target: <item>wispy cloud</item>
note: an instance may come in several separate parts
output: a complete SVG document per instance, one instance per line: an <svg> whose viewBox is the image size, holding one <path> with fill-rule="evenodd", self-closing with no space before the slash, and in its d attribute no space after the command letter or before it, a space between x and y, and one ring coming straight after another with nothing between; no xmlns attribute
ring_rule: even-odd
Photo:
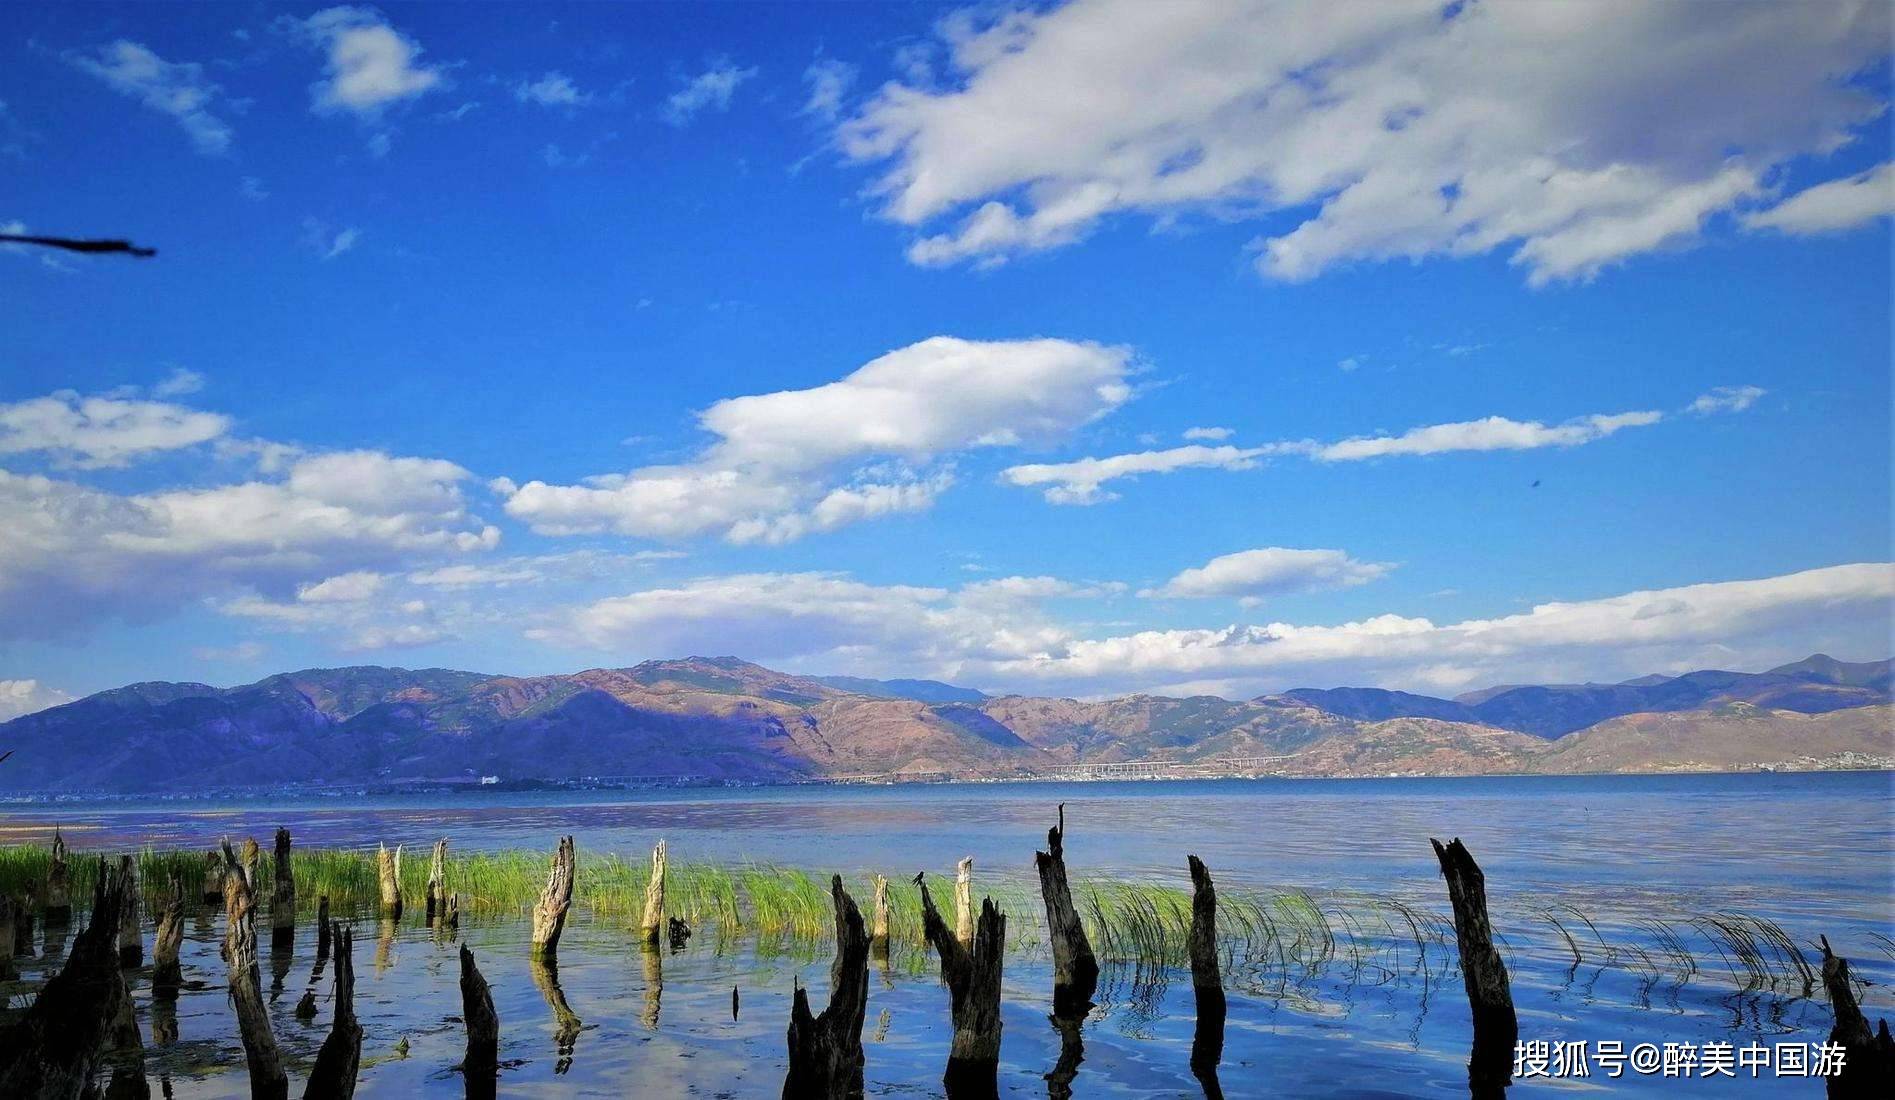
<svg viewBox="0 0 1895 1100"><path fill-rule="evenodd" d="M1862 173L1812 186L1767 209L1745 215L1742 220L1745 227L1751 229L1771 229L1794 235L1809 235L1843 231L1895 213L1895 163L1885 163Z"/></svg>
<svg viewBox="0 0 1895 1100"><path fill-rule="evenodd" d="M757 67L741 68L727 60L719 60L704 72L690 79L683 87L668 98L662 112L665 120L674 126L685 127L703 110L727 111L736 89L759 73Z"/></svg>
<svg viewBox="0 0 1895 1100"><path fill-rule="evenodd" d="M66 54L72 64L124 95L137 99L146 107L171 117L182 127L200 152L214 156L228 153L235 133L230 125L211 110L223 97L222 89L206 77L202 64L166 61L147 46L123 39L94 52Z"/></svg>
<svg viewBox="0 0 1895 1100"><path fill-rule="evenodd" d="M533 82L521 81L514 86L514 95L519 101L549 107L575 107L591 103L592 97L589 93L582 93L569 77L559 71L549 71Z"/></svg>

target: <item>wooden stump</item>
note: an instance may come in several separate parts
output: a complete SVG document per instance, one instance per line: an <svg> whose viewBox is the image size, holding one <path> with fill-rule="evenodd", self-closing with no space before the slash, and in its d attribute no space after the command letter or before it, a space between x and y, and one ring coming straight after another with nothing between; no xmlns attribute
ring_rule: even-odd
<svg viewBox="0 0 1895 1100"><path fill-rule="evenodd" d="M403 902L400 890L400 868L402 849L400 845L391 853L384 844L378 846L378 873L381 913L386 918L399 921L403 910Z"/></svg>
<svg viewBox="0 0 1895 1100"><path fill-rule="evenodd" d="M1082 1019L1090 1010L1099 975L1099 966L1073 902L1063 855L1063 802L1058 808L1058 823L1048 831L1048 852L1036 852L1035 859L1046 913L1053 960L1054 982L1054 1016Z"/></svg>
<svg viewBox="0 0 1895 1100"><path fill-rule="evenodd" d="M1430 838L1450 894L1462 973L1472 1012L1474 1036L1468 1069L1471 1093L1476 1097L1500 1096L1511 1079L1513 1053L1518 1037L1518 1024L1505 965L1493 943L1484 884L1484 874L1458 837L1445 846Z"/></svg>
<svg viewBox="0 0 1895 1100"><path fill-rule="evenodd" d="M1867 1100L1895 1095L1895 1041L1884 1018L1878 1031L1871 1031L1868 1020L1859 1007L1846 960L1834 954L1826 938L1822 937L1822 978L1836 1019L1827 1040L1845 1050L1842 1072L1827 1079L1827 1095L1833 1100Z"/></svg>
<svg viewBox="0 0 1895 1100"><path fill-rule="evenodd" d="M549 954L543 956L535 955L529 959L531 977L541 993L554 1017L557 1059L554 1068L555 1074L564 1074L571 1067L578 1037L583 1029L583 1022L571 1009L559 981L556 956Z"/></svg>
<svg viewBox="0 0 1895 1100"><path fill-rule="evenodd" d="M658 946L665 927L665 891L668 861L666 842L661 839L653 849L651 871L647 888L641 928L644 943L653 949Z"/></svg>
<svg viewBox="0 0 1895 1100"><path fill-rule="evenodd" d="M1000 1009L1001 982L1005 937L1005 919L989 898L984 899L972 951L963 946L942 919L924 882L921 886L924 934L939 956L943 982L949 986L954 1033L943 1085L950 1100L997 1097L997 1074L1002 1028Z"/></svg>
<svg viewBox="0 0 1895 1100"><path fill-rule="evenodd" d="M0 1097L77 1098L91 1088L111 1039L114 1024L121 1021L130 998L117 958L116 945L125 884L100 861L89 924L75 939L66 965L41 990L36 1000L14 1024L0 1031Z"/></svg>
<svg viewBox="0 0 1895 1100"><path fill-rule="evenodd" d="M33 935L34 921L34 907L30 898L25 892L13 896L13 931L12 952L15 957L31 957L34 953Z"/></svg>
<svg viewBox="0 0 1895 1100"><path fill-rule="evenodd" d="M221 906L223 902L223 889L224 865L221 852L214 849L205 853L205 868L202 881L201 896L202 903L207 906Z"/></svg>
<svg viewBox="0 0 1895 1100"><path fill-rule="evenodd" d="M332 930L329 917L330 908L328 895L319 895L317 910L317 965L330 956L332 941Z"/></svg>
<svg viewBox="0 0 1895 1100"><path fill-rule="evenodd" d="M319 1050L305 1089L304 1100L350 1100L354 1093L359 1069L363 1030L353 1009L354 977L352 951L352 930L339 926L334 931L335 959L335 992L332 1028Z"/></svg>
<svg viewBox="0 0 1895 1100"><path fill-rule="evenodd" d="M9 981L17 979L19 973L13 962L16 941L15 926L15 905L12 896L0 895L0 981Z"/></svg>
<svg viewBox="0 0 1895 1100"><path fill-rule="evenodd" d="M279 827L274 836L273 885L271 908L272 952L286 951L293 948L295 933L295 886L291 855L291 836L287 829Z"/></svg>
<svg viewBox="0 0 1895 1100"><path fill-rule="evenodd" d="M282 1100L288 1095L288 1081L274 1037L261 983L255 932L255 861L239 859L226 842L223 849L225 860L224 896L227 927L224 949L228 970L229 995L238 1021L241 1040L245 1050L253 1100ZM246 844L246 856L256 851L254 841Z"/></svg>
<svg viewBox="0 0 1895 1100"><path fill-rule="evenodd" d="M462 1070L467 1094L470 1098L494 1096L497 1084L499 1025L488 983L481 974L471 951L464 944L460 949L460 985L467 1040Z"/></svg>
<svg viewBox="0 0 1895 1100"><path fill-rule="evenodd" d="M888 881L885 876L878 874L873 879L873 920L870 936L871 954L884 958L889 953L891 917L888 889Z"/></svg>
<svg viewBox="0 0 1895 1100"><path fill-rule="evenodd" d="M1216 937L1216 898L1214 884L1206 867L1196 855L1188 855L1188 867L1193 886L1192 919L1189 935L1189 947L1196 1018L1190 1064L1207 1097L1213 1100L1223 1096L1217 1074L1223 1048L1227 1003L1222 984Z"/></svg>
<svg viewBox="0 0 1895 1100"><path fill-rule="evenodd" d="M974 859L970 856L960 860L957 867L954 895L955 913L955 936L963 948L972 948L975 934L972 900L971 879Z"/></svg>
<svg viewBox="0 0 1895 1100"><path fill-rule="evenodd" d="M123 895L122 911L118 927L118 954L121 967L136 968L143 963L142 934L140 924L140 889L137 877L137 863L131 855L122 855L119 867L119 877L126 885Z"/></svg>
<svg viewBox="0 0 1895 1100"><path fill-rule="evenodd" d="M835 916L837 952L832 964L828 1005L820 1016L812 1016L807 991L799 985L794 989L791 1020L787 1035L789 1066L782 1093L785 1099L845 1100L863 1095L865 1059L861 1036L867 1005L869 941L860 911L838 876L832 876L831 893Z"/></svg>
<svg viewBox="0 0 1895 1100"><path fill-rule="evenodd" d="M443 838L436 841L432 850L425 902L425 922L432 928L445 911L446 883L446 862L447 840Z"/></svg>
<svg viewBox="0 0 1895 1100"><path fill-rule="evenodd" d="M573 894L575 873L575 850L573 836L562 837L552 858L547 883L532 914L531 952L535 956L555 956Z"/></svg>
<svg viewBox="0 0 1895 1100"><path fill-rule="evenodd" d="M72 907L70 892L70 875L67 846L57 825L51 847L51 860L43 892L46 923L70 924Z"/></svg>
<svg viewBox="0 0 1895 1100"><path fill-rule="evenodd" d="M437 925L439 931L450 936L457 931L460 917L460 911L458 903L458 893L451 893L447 896L446 907L446 912Z"/></svg>
<svg viewBox="0 0 1895 1100"><path fill-rule="evenodd" d="M175 997L182 983L179 955L183 937L184 906L179 885L174 879L170 896L158 915L153 946L153 964L152 983L154 996Z"/></svg>

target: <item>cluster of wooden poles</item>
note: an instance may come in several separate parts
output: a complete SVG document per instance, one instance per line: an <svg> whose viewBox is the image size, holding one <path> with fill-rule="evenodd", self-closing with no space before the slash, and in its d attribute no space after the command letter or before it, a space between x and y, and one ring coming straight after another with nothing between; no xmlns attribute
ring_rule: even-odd
<svg viewBox="0 0 1895 1100"><path fill-rule="evenodd" d="M0 1034L0 1096L67 1098L95 1095L103 1068L114 1065L105 1096L148 1096L141 1068L142 1045L122 969L143 962L136 863L126 855L114 870L101 859L88 926L76 937L67 962L20 1019ZM871 925L837 875L831 879L836 941L827 1005L818 1016L801 984L793 988L783 1097L840 1100L863 1096L869 959L889 950L888 881L876 876ZM926 942L935 951L949 995L953 1033L942 1085L951 1100L997 1097L1002 1028L1001 994L1007 918L988 897L973 915L971 860L961 860L955 884L955 927L948 927L922 874L917 876ZM1493 939L1483 873L1459 838L1432 844L1447 886L1473 1028L1468 1085L1474 1098L1501 1097L1509 1084L1519 1029L1506 968ZM286 1100L290 1084L270 1023L258 969L256 923L259 847L252 839L235 851L227 841L208 856L205 901L221 901L227 920L222 952L254 1098ZM1061 1038L1061 1055L1045 1079L1052 1100L1069 1098L1083 1056L1082 1031L1101 970L1075 906L1065 866L1063 804L1035 861L1046 911L1053 972L1052 1023ZM1224 1096L1218 1077L1227 1012L1216 932L1217 899L1210 871L1196 855L1186 856L1194 893L1188 943L1196 1019L1189 1067L1210 1100ZM320 1100L354 1096L364 1031L355 1015L351 926L328 918L328 898L318 903L318 964L334 956L333 1022L309 1073L303 1096ZM1873 1032L1858 1004L1846 961L1822 941L1822 975L1836 1018L1829 1040L1847 1050L1844 1073L1827 1081L1831 1098L1886 1096L1895 1080L1895 1045L1885 1020ZM500 1025L488 983L465 944L458 955L466 1051L460 1069L468 1097L492 1097L496 1093ZM531 951L537 973L553 965L575 888L575 847L568 835L555 848L546 885L532 913ZM182 902L176 883L155 919L153 998L175 998L181 985ZM286 829L275 835L271 916L273 948L287 950L294 937L295 888ZM664 936L677 948L690 933L681 920L665 916L666 847L655 847L640 933L653 951ZM49 929L71 921L70 864L64 841L56 833L41 913ZM459 925L459 897L446 889L445 840L435 844L425 903L429 926L450 931ZM30 950L33 910L0 896L0 977L7 976L13 953ZM401 918L400 847L377 854L382 916ZM305 996L297 1014L314 1018L314 996Z"/></svg>

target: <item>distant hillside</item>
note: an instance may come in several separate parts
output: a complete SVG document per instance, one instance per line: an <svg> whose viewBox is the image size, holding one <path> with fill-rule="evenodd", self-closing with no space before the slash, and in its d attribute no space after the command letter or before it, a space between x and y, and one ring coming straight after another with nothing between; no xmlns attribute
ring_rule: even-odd
<svg viewBox="0 0 1895 1100"><path fill-rule="evenodd" d="M537 678L367 666L284 673L232 689L189 683L136 683L0 724L0 790L151 792L330 784L377 785L478 779L626 782L678 779L771 783L826 778L1024 777L1075 774L1223 774L1364 775L1895 765L1889 722L1889 663L1849 664L1820 656L1765 673L1702 672L1609 685L1514 686L1455 701L1374 689L1300 689L1249 701L1138 695L1102 701L986 695L936 682L796 677L732 657L690 658Z"/></svg>

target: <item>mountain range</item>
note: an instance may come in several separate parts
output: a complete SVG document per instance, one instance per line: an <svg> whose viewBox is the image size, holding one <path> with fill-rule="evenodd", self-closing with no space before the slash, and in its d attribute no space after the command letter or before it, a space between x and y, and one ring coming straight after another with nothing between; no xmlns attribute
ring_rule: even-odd
<svg viewBox="0 0 1895 1100"><path fill-rule="evenodd" d="M986 694L938 681L795 676L731 657L651 661L628 668L528 677L367 666L290 672L233 688L163 681L129 685L0 724L0 792L154 793L309 786L536 780L609 784L683 780L767 783L830 779L1025 778L1034 776L1491 774L1895 766L1890 660L1854 664L1819 655L1758 674L1711 670L1607 684L1508 685L1446 699L1371 688L1297 689L1247 700L1141 695L1098 701Z"/></svg>

